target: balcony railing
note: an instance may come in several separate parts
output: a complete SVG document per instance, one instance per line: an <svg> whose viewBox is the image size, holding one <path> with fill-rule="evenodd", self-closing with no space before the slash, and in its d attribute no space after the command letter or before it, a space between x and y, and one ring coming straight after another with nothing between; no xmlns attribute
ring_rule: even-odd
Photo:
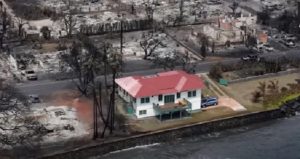
<svg viewBox="0 0 300 159"><path fill-rule="evenodd" d="M181 100L176 103L165 103L164 105L160 105L156 103L153 103L153 106L155 110L160 112L161 113L166 113L179 111L184 110L189 111L187 112L191 111L191 106L192 106L190 102L188 100L184 99Z"/></svg>

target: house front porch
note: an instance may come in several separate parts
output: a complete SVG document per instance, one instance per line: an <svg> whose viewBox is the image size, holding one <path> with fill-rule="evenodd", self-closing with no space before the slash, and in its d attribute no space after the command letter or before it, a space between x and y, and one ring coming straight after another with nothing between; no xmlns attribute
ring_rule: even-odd
<svg viewBox="0 0 300 159"><path fill-rule="evenodd" d="M188 100L184 99L182 100L181 100L177 103L166 103L163 105L161 105L153 103L153 107L157 114L158 114L157 116L160 120L161 121L169 119L180 118L188 116L190 116L191 107L191 103Z"/></svg>

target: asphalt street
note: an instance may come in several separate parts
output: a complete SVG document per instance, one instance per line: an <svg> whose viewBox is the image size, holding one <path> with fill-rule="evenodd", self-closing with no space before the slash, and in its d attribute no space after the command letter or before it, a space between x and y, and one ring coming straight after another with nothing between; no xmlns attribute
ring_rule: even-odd
<svg viewBox="0 0 300 159"><path fill-rule="evenodd" d="M59 81L51 80L40 80L36 81L32 81L24 83L18 83L16 87L22 92L25 94L32 94L47 95L60 90L75 89L76 87L73 80L63 80ZM160 68L150 69L146 69L142 68L138 71L136 67L133 71L129 71L123 72L120 73L120 76L125 77L123 76L140 75L149 75L164 71L164 69ZM211 67L212 66L218 62L216 61L212 62L208 62L204 61L202 62L196 63L195 67L195 71L199 73L208 72ZM224 63L231 63L239 61L239 59L227 59L222 61ZM104 80L104 76L100 76L96 78L98 79L96 80ZM108 81L112 82L112 77L110 76L112 75L108 76ZM178 69L182 68L178 66L177 69Z"/></svg>
<svg viewBox="0 0 300 159"><path fill-rule="evenodd" d="M16 86L19 90L25 94L38 94L42 96L44 95L48 95L60 90L76 89L76 86L74 85L74 81L70 80L62 80L58 81L52 80L39 80L37 81L32 81L24 83L17 84L17 86ZM120 73L120 76L125 77L123 76L140 75L149 75L165 71L162 68L146 69L146 67L138 67L144 62L140 61L138 65L138 63L132 63L126 66L131 68L133 69L127 69L129 68L124 69L122 69L126 71ZM196 63L195 64L195 72L200 73L209 72L210 68L215 64L219 62L230 64L231 63L235 63L241 60L239 59L241 58L225 58L224 60L220 61L203 61ZM300 56L298 49L295 49L287 51L282 51L267 53L262 54L261 56L263 57L270 58L274 58L276 57L291 54L289 55L295 54L299 54ZM104 76L100 76L99 75L98 80L104 80ZM109 76L108 81L112 82L112 78L113 77ZM181 69L181 65L175 68L177 69Z"/></svg>

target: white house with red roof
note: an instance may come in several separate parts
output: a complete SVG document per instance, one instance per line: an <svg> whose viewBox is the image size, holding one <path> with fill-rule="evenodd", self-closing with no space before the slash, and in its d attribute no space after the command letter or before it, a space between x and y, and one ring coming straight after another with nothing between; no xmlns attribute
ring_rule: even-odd
<svg viewBox="0 0 300 159"><path fill-rule="evenodd" d="M115 81L118 86L118 94L127 102L131 103L133 111L133 113L137 118L141 118L155 116L161 116L165 114L169 114L172 118L173 113L180 114L180 117L185 114L189 114L193 111L201 110L201 91L204 87L204 83L202 79L197 75L189 74L183 71L170 71L168 72L164 72L153 75L147 76L132 76L116 79Z"/></svg>

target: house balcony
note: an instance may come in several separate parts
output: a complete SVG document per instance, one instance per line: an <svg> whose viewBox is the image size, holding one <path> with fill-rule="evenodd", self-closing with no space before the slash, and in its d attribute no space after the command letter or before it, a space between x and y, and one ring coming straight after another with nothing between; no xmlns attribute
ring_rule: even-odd
<svg viewBox="0 0 300 159"><path fill-rule="evenodd" d="M154 109L158 114L160 118L160 120L162 120L162 116L166 114L170 116L171 120L172 118L174 113L179 112L179 117L181 118L183 113L187 112L188 114L191 110L191 104L188 100L184 99L183 99L175 103L165 103L164 105L160 105L155 103L153 103L153 107Z"/></svg>

